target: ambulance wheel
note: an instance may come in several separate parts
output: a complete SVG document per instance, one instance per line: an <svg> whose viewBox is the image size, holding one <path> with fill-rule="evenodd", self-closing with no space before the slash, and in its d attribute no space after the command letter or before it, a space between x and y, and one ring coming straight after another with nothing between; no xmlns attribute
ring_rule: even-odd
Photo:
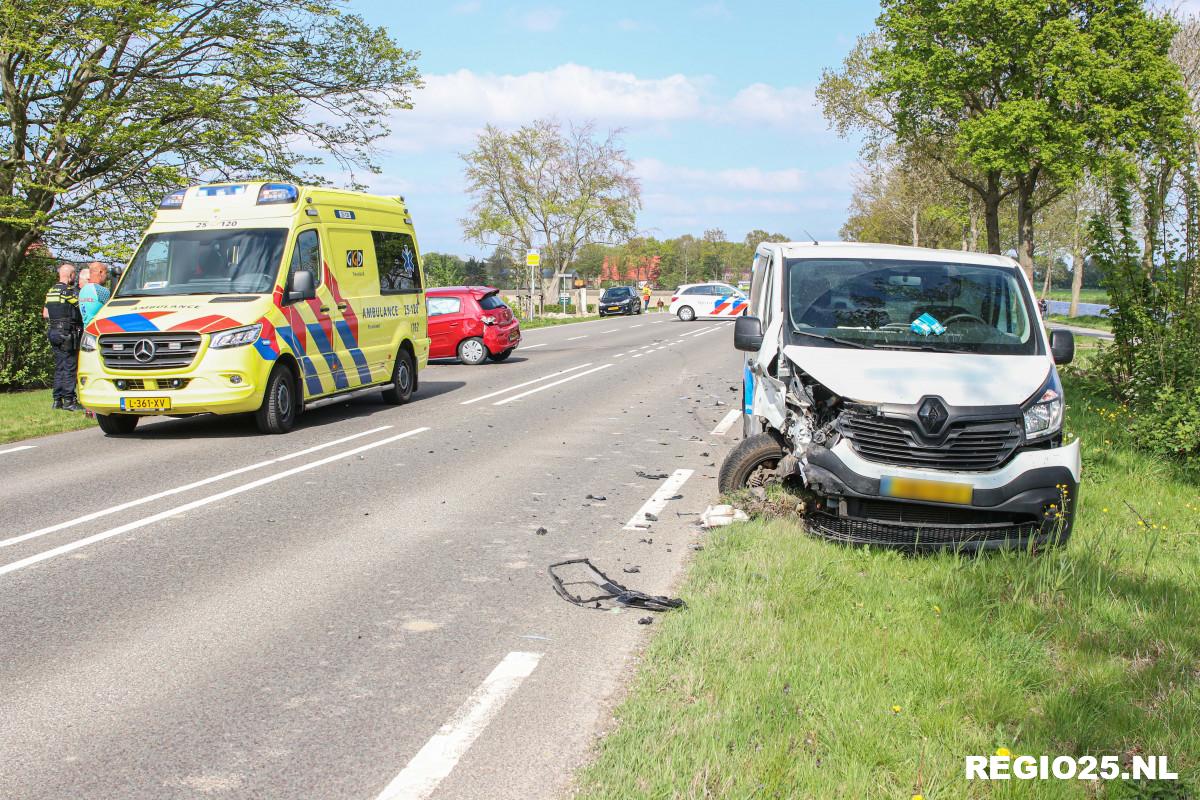
<svg viewBox="0 0 1200 800"><path fill-rule="evenodd" d="M462 340L457 347L457 354L459 359L463 364L472 365L478 365L483 363L486 359L488 355L487 349L479 337L473 337Z"/></svg>
<svg viewBox="0 0 1200 800"><path fill-rule="evenodd" d="M773 481L775 468L784 455L784 449L776 437L767 433L761 433L749 437L740 442L726 457L721 466L718 477L718 489L723 494L754 487L763 486Z"/></svg>
<svg viewBox="0 0 1200 800"><path fill-rule="evenodd" d="M696 316L694 310L689 306L684 305L677 310L677 315L680 320L684 322L693 322Z"/></svg>
<svg viewBox="0 0 1200 800"><path fill-rule="evenodd" d="M414 390L414 383L415 369L413 357L407 350L402 348L398 353L395 361L392 378L393 388L382 391L383 402L394 405L406 404L411 398Z"/></svg>
<svg viewBox="0 0 1200 800"><path fill-rule="evenodd" d="M498 353L491 354L492 361L501 362L507 359L513 352L515 348L509 348Z"/></svg>
<svg viewBox="0 0 1200 800"><path fill-rule="evenodd" d="M278 363L269 375L262 404L255 414L256 424L261 432L271 434L281 434L290 431L294 426L298 416L300 399L298 395L295 376L288 366Z"/></svg>
<svg viewBox="0 0 1200 800"><path fill-rule="evenodd" d="M121 414L96 414L96 420L101 430L107 435L126 435L132 433L138 425L139 417L135 415Z"/></svg>

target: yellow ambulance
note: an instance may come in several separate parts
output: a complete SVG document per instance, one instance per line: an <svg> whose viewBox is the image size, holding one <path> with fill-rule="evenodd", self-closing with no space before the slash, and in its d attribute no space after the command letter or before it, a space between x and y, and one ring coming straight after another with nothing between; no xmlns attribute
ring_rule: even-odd
<svg viewBox="0 0 1200 800"><path fill-rule="evenodd" d="M109 301L85 329L80 348L79 396L107 435L132 433L142 416L254 413L260 430L275 434L290 430L303 410L368 393L379 393L386 403L404 404L418 387L418 371L427 364L429 347L420 259L412 220L402 198L280 183L246 182L195 186L167 195Z"/></svg>

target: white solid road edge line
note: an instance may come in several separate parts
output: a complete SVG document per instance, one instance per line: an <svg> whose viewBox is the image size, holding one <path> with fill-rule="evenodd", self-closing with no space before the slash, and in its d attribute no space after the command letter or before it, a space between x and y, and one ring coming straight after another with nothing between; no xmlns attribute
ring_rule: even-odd
<svg viewBox="0 0 1200 800"><path fill-rule="evenodd" d="M259 462L215 475L184 485L169 489L86 514L82 516L0 541L0 548L12 545L71 527L131 508L194 489L276 463L299 457L349 441L390 429L392 425L385 425L336 439L293 453L265 461Z"/></svg>
<svg viewBox="0 0 1200 800"><path fill-rule="evenodd" d="M728 431L743 413L740 409L733 409L726 414L711 432L712 435L724 436Z"/></svg>
<svg viewBox="0 0 1200 800"><path fill-rule="evenodd" d="M377 800L425 800L455 767L460 759L519 686L535 669L543 654L530 652L510 652L475 691L456 711L453 715L428 741L378 796Z"/></svg>
<svg viewBox="0 0 1200 800"><path fill-rule="evenodd" d="M572 337L570 337L565 341L571 341L584 338L588 338L586 334L582 335L580 335Z"/></svg>
<svg viewBox="0 0 1200 800"><path fill-rule="evenodd" d="M554 382L540 386L517 395L512 396L496 402L492 405L501 405L518 400L530 395L575 379L607 368L613 366L610 362L583 372L580 372Z"/></svg>
<svg viewBox="0 0 1200 800"><path fill-rule="evenodd" d="M31 449L33 449L37 446L27 445L22 445L0 450L0 455Z"/></svg>
<svg viewBox="0 0 1200 800"><path fill-rule="evenodd" d="M5 565L0 566L0 576L7 574L103 540L147 526L154 523L254 489L311 469L402 439L427 431L429 427L421 427L373 442L246 483L122 525Z"/></svg>
<svg viewBox="0 0 1200 800"><path fill-rule="evenodd" d="M530 380L513 386L507 387L473 399L461 402L460 405L469 405L484 400L521 388L571 372L590 366L594 362L589 362L578 365Z"/></svg>
<svg viewBox="0 0 1200 800"><path fill-rule="evenodd" d="M624 526L624 530L644 530L647 522L646 515L648 514L656 516L663 510L668 502L695 472L689 469L679 469L674 471Z"/></svg>
<svg viewBox="0 0 1200 800"><path fill-rule="evenodd" d="M545 346L549 343L539 343L531 345L523 346L519 346L519 350L527 350Z"/></svg>

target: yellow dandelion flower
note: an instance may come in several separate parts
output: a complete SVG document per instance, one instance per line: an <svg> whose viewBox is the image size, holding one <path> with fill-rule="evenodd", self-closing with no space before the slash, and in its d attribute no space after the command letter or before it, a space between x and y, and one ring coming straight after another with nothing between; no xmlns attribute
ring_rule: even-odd
<svg viewBox="0 0 1200 800"><path fill-rule="evenodd" d="M997 756L1005 757L1009 757L1012 755L1010 750L1004 747L999 747L1001 748L997 748L996 753Z"/></svg>
<svg viewBox="0 0 1200 800"><path fill-rule="evenodd" d="M933 606L933 612L934 610L935 614L940 614L941 612L940 606L936 605Z"/></svg>
<svg viewBox="0 0 1200 800"><path fill-rule="evenodd" d="M1105 507L1102 509L1103 513L1109 513L1109 509L1106 507Z"/></svg>
<svg viewBox="0 0 1200 800"><path fill-rule="evenodd" d="M902 707L899 705L894 705L890 708L894 714L898 714L902 712Z"/></svg>
<svg viewBox="0 0 1200 800"><path fill-rule="evenodd" d="M924 796L920 794L913 794L911 800L924 800Z"/></svg>

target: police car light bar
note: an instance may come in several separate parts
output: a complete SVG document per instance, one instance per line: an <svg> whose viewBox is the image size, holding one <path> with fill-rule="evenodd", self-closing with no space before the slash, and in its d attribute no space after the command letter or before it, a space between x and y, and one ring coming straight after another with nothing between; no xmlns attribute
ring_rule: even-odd
<svg viewBox="0 0 1200 800"><path fill-rule="evenodd" d="M161 201L159 207L161 209L179 209L183 205L187 189L179 189L165 196Z"/></svg>
<svg viewBox="0 0 1200 800"><path fill-rule="evenodd" d="M260 189L257 201L258 205L289 203L298 202L298 189L294 185L278 183L266 183Z"/></svg>

